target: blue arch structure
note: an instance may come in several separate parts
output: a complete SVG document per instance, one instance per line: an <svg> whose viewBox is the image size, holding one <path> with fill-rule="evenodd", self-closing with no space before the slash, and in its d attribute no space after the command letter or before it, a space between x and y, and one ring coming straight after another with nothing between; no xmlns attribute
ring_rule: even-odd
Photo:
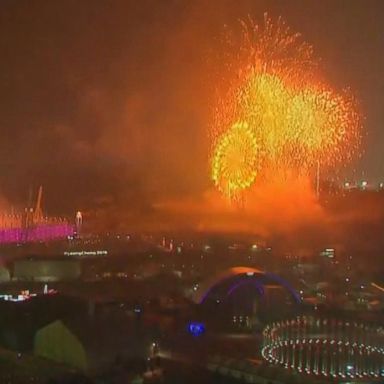
<svg viewBox="0 0 384 384"><path fill-rule="evenodd" d="M241 280L232 286L227 293L227 295L233 294L231 293L242 285L248 284L252 281L256 286L260 293L264 293L264 286L270 284L279 285L288 291L296 303L301 303L301 298L297 291L284 279L277 275L254 268L248 267L233 267L218 273L201 283L199 287L193 294L191 298L197 304L202 304L212 291L213 289L235 277ZM242 277L247 277L247 280L241 281ZM252 276L252 280L248 278Z"/></svg>
<svg viewBox="0 0 384 384"><path fill-rule="evenodd" d="M251 281L248 279L240 279L240 280L230 286L227 292L227 296L231 296L235 291L243 286L251 284L255 287L259 294L262 296L264 295L264 287L260 280L256 279L252 279Z"/></svg>

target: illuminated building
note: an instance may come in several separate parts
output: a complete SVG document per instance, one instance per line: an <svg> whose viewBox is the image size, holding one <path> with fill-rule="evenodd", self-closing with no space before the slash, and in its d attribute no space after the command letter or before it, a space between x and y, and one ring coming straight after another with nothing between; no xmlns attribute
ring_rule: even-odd
<svg viewBox="0 0 384 384"><path fill-rule="evenodd" d="M0 244L35 242L42 242L67 238L69 236L73 236L74 232L74 227L64 219L56 217L44 217L41 204L42 200L42 187L40 186L36 202L35 207L28 206L25 210L23 214L17 213L6 214L8 213L0 214Z"/></svg>
<svg viewBox="0 0 384 384"><path fill-rule="evenodd" d="M279 365L300 373L340 379L369 378L375 378L384 377L384 329L372 327L352 321L342 321L334 319L318 319L311 317L297 317L297 319L277 322L266 327L263 333L264 343L262 351L263 358L272 364Z"/></svg>
<svg viewBox="0 0 384 384"><path fill-rule="evenodd" d="M82 218L82 214L79 210L76 214L75 223L76 221L76 233L78 237L80 237L82 224L83 220Z"/></svg>
<svg viewBox="0 0 384 384"><path fill-rule="evenodd" d="M75 280L79 278L81 274L81 267L80 262L76 260L60 259L25 259L23 260L17 260L14 262L13 275L14 280L23 281L39 281L43 282L56 281L64 281Z"/></svg>

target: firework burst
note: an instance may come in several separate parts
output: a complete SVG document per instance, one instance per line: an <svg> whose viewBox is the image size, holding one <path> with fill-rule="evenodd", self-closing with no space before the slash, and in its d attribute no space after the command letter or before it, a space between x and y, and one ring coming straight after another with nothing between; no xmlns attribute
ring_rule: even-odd
<svg viewBox="0 0 384 384"><path fill-rule="evenodd" d="M256 138L247 123L239 122L234 124L231 128L220 137L213 156L212 163L212 177L216 186L223 192L229 196L235 198L243 190L250 187L254 182L257 174L258 158L258 148Z"/></svg>
<svg viewBox="0 0 384 384"><path fill-rule="evenodd" d="M231 198L239 191L252 188L260 180L265 180L276 174L283 175L287 172L299 175L310 174L315 164L321 160L322 167L333 167L351 160L360 140L360 118L353 98L348 91L336 91L321 76L317 62L313 57L312 46L300 41L300 35L292 32L280 18L274 24L266 15L263 26L259 26L250 21L241 23L242 31L240 41L231 37L231 58L229 62L226 89L217 102L211 131L212 135L211 174L215 185L227 196Z"/></svg>

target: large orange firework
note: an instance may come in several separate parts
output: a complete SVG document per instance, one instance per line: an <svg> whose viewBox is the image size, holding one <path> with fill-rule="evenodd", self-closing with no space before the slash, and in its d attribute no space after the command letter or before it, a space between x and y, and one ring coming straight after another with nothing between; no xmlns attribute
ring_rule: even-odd
<svg viewBox="0 0 384 384"><path fill-rule="evenodd" d="M254 182L257 174L258 160L258 151L256 139L251 129L249 129L248 124L243 122L239 122L231 126L229 130L224 133L219 139L213 154L212 163L212 177L215 183L222 192L231 197L236 196L237 192L250 187Z"/></svg>
<svg viewBox="0 0 384 384"><path fill-rule="evenodd" d="M226 195L231 198L245 190L253 188L259 180L265 180L276 175L292 174L301 175L311 173L315 164L320 162L323 168L336 166L351 160L360 141L360 117L353 98L347 90L336 91L321 75L318 63L313 57L313 48L301 40L299 35L292 32L280 18L275 24L265 15L263 26L259 26L251 21L241 23L242 29L240 39L230 38L231 52L227 73L226 91L222 93L216 106L212 128L212 154L211 158L212 178L216 186Z"/></svg>

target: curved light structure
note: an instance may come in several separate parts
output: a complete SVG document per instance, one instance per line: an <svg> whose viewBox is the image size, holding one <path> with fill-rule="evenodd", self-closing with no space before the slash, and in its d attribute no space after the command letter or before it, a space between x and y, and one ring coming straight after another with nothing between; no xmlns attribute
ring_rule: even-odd
<svg viewBox="0 0 384 384"><path fill-rule="evenodd" d="M262 351L263 358L272 364L279 365L303 374L314 375L341 380L346 379L357 379L368 378L377 379L384 376L384 331L382 327L376 328L352 321L344 321L333 319L320 319L304 316L291 320L276 322L266 327L263 333L264 344Z"/></svg>
<svg viewBox="0 0 384 384"><path fill-rule="evenodd" d="M296 304L301 302L300 296L292 286L284 279L276 275L255 268L239 266L227 269L216 274L200 284L198 289L193 292L192 299L195 303L199 304L203 303L215 287L216 287L231 279L236 277L237 282L233 287L234 291L238 286L239 282L243 278L248 280L248 282L252 282L258 286L265 285L266 282L272 284L281 286L287 290L292 296Z"/></svg>

